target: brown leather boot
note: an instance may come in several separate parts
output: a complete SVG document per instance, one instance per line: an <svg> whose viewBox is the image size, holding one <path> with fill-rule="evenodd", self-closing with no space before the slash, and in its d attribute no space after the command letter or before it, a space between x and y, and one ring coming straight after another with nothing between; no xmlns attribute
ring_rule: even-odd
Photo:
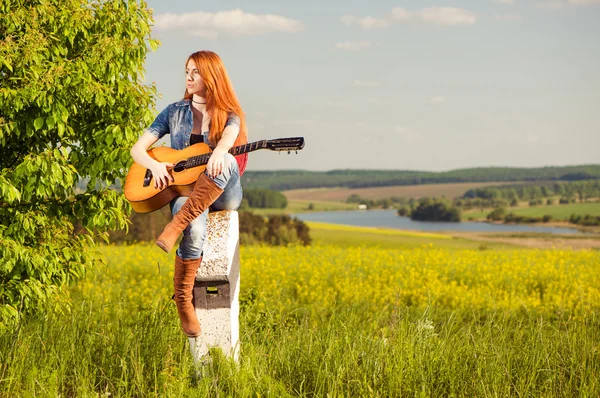
<svg viewBox="0 0 600 398"><path fill-rule="evenodd" d="M202 259L183 259L176 255L175 261L174 276L174 298L180 319L183 332L189 337L198 337L201 333L201 328L197 318L193 301L193 290L196 273Z"/></svg>
<svg viewBox="0 0 600 398"><path fill-rule="evenodd" d="M203 172L196 182L193 190L188 199L178 212L173 216L173 220L165 226L163 231L156 241L156 244L163 250L168 253L174 246L179 236L186 227L192 221L202 213L220 196L223 190L219 187Z"/></svg>

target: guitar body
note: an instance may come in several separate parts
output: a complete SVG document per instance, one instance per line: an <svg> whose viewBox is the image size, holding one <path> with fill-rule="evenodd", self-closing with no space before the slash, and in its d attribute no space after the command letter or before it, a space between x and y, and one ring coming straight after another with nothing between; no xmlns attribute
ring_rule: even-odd
<svg viewBox="0 0 600 398"><path fill-rule="evenodd" d="M180 196L189 196L198 178L206 169L206 165L203 165L191 168L181 168L175 167L169 171L175 180L162 190L154 187L154 178L149 179L149 184L144 184L145 180L148 180L147 169L134 162L126 178L124 186L124 193L126 198L131 204L134 210L139 213L147 213L160 209L174 199ZM160 162L169 162L176 166L178 163L183 162L194 156L210 153L211 151L210 147L204 143L198 143L181 150L177 150L166 147L159 147L149 150L148 153L152 158Z"/></svg>

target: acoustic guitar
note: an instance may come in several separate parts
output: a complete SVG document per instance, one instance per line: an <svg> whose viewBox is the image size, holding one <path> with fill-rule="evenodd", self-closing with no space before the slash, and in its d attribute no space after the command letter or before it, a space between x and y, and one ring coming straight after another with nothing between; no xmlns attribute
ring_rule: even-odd
<svg viewBox="0 0 600 398"><path fill-rule="evenodd" d="M174 199L180 196L189 196L199 176L205 171L207 162L212 152L209 146L204 143L198 143L181 150L177 150L166 147L157 147L149 150L148 153L151 157L159 162L168 162L174 165L170 172L175 181L161 189L155 188L151 171L134 162L129 171L125 180L124 189L125 198L131 203L134 210L139 213L148 213L159 209ZM228 152L235 156L245 153L263 149L288 152L300 150L304 147L304 137L299 137L268 140L262 140L231 148Z"/></svg>

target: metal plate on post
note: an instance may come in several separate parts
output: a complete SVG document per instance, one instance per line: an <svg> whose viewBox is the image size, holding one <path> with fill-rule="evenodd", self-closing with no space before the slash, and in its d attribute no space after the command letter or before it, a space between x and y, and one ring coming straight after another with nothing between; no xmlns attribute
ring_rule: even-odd
<svg viewBox="0 0 600 398"><path fill-rule="evenodd" d="M231 296L230 283L226 281L196 281L194 288L194 298L195 308L201 309L231 308Z"/></svg>

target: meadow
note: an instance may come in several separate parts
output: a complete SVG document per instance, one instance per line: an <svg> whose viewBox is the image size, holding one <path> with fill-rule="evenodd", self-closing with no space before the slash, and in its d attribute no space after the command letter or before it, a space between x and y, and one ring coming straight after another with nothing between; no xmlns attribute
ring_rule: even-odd
<svg viewBox="0 0 600 398"><path fill-rule="evenodd" d="M0 396L13 397L200 397L314 397L442 397L451 396L504 397L575 397L600 395L600 349L600 252L589 250L539 250L497 245L481 250L480 243L440 235L310 223L315 243L308 247L297 246L283 247L245 246L241 248L241 361L235 364L213 351L213 364L203 370L205 377L197 379L185 338L179 329L174 305L170 299L173 257L148 244L98 247L107 262L70 289L73 307L57 306L36 317L24 320L17 329L0 334Z"/></svg>
<svg viewBox="0 0 600 398"><path fill-rule="evenodd" d="M290 214L310 212L331 211L356 210L357 205L353 203L336 202L328 201L302 200L288 200L288 203L285 209L277 208L251 208L249 210L256 214L266 215L275 214Z"/></svg>
<svg viewBox="0 0 600 398"><path fill-rule="evenodd" d="M514 208L510 207L506 208L507 213L512 212L518 215L536 217L542 217L547 214L552 216L553 220L569 220L570 214L584 215L589 214L595 216L600 216L600 202L588 202L586 203L580 203L545 205L530 206L526 204ZM467 219L471 218L476 219L485 219L487 215L494 209L492 208L487 208L483 212L478 209L463 212L462 217L463 219Z"/></svg>
<svg viewBox="0 0 600 398"><path fill-rule="evenodd" d="M440 197L445 196L449 198L460 196L470 189L504 185L507 182L476 182L472 183L449 183L406 185L374 187L364 188L319 188L288 190L282 192L290 202L298 200L309 201L314 200L326 202L344 202L350 196L354 194L358 195L362 198L374 200L388 198L393 196L410 198L431 197ZM510 184L527 184L527 181L517 181Z"/></svg>

